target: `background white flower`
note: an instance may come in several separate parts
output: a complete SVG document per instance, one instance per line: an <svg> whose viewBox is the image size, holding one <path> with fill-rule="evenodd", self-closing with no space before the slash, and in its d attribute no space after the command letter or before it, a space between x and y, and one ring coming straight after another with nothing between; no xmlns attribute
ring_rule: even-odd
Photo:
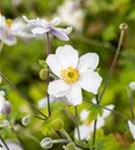
<svg viewBox="0 0 135 150"><path fill-rule="evenodd" d="M63 97L65 96L72 105L77 105L82 103L82 89L83 89L94 94L97 94L98 89L101 83L102 79L98 73L95 70L99 62L99 58L97 54L95 53L88 53L84 55L79 58L79 56L78 51L73 48L73 47L69 45L66 45L62 47L58 47L56 51L56 54L51 54L47 57L46 62L54 74L59 77L59 79L49 83L48 89L48 93L52 96L57 97L55 98Z"/></svg>
<svg viewBox="0 0 135 150"><path fill-rule="evenodd" d="M94 121L90 123L88 120L89 112L88 110L84 109L80 114L80 118L83 123L83 124L79 126L81 140L89 140L90 136L91 138L91 133L93 132L94 126ZM103 114L102 116L98 116L97 120L98 118L97 125L97 129L100 128L102 128L105 124L105 120L111 113L112 112L104 109ZM107 105L106 108L108 108L112 110L114 109L114 105ZM75 129L74 136L74 137L78 139L78 136L77 129ZM82 114L84 114L85 113L84 117Z"/></svg>
<svg viewBox="0 0 135 150"><path fill-rule="evenodd" d="M135 90L135 82L130 82L129 87L131 90Z"/></svg>
<svg viewBox="0 0 135 150"><path fill-rule="evenodd" d="M42 36L46 34L47 33L49 33L64 41L68 41L69 40L68 33L69 35L72 31L72 28L71 27L67 27L66 29L55 27L57 26L61 23L61 19L57 17L53 19L53 20L49 22L44 19L42 19L38 18L29 20L26 16L23 16L23 19L28 23L30 31L35 35L39 35Z"/></svg>
<svg viewBox="0 0 135 150"><path fill-rule="evenodd" d="M23 150L23 148L17 143L10 141L6 141L6 143L10 150ZM1 140L0 139L0 143L3 147L2 150L7 150L3 144ZM0 149L1 150L1 147Z"/></svg>
<svg viewBox="0 0 135 150"><path fill-rule="evenodd" d="M43 108L47 106L47 97L43 98L38 101L38 104L39 108ZM57 98L52 96L48 97L50 98L50 103L52 103L56 101L64 102L67 103L67 102L66 98L62 97L63 98Z"/></svg>
<svg viewBox="0 0 135 150"><path fill-rule="evenodd" d="M135 125L130 121L128 121L128 124L129 128L134 140L135 140Z"/></svg>
<svg viewBox="0 0 135 150"><path fill-rule="evenodd" d="M5 97L5 93L2 91L0 91L0 114L1 114L6 100Z"/></svg>
<svg viewBox="0 0 135 150"><path fill-rule="evenodd" d="M11 46L16 44L17 42L17 37L19 37L25 39L32 38L33 36L33 35L28 33L28 32L24 30L24 27L25 25L23 21L19 19L12 20L10 19L6 19L4 15L3 17L0 13L0 39L3 43L8 45Z"/></svg>
<svg viewBox="0 0 135 150"><path fill-rule="evenodd" d="M82 30L83 26L84 19L85 15L83 11L80 7L79 2L75 0L66 0L58 9L58 14L61 18L63 22L67 25L71 25L73 27L77 30Z"/></svg>
<svg viewBox="0 0 135 150"><path fill-rule="evenodd" d="M11 104L6 100L5 96L5 92L4 91L0 91L0 115L1 113L8 114L11 112Z"/></svg>

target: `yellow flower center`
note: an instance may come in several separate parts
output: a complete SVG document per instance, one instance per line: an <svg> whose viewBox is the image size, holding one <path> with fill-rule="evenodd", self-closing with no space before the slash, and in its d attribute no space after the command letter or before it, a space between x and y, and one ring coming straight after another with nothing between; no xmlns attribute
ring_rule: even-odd
<svg viewBox="0 0 135 150"><path fill-rule="evenodd" d="M86 125L90 125L91 123L91 121L87 120L85 120L84 123Z"/></svg>
<svg viewBox="0 0 135 150"><path fill-rule="evenodd" d="M66 69L64 69L61 71L61 75L63 79L67 84L71 84L77 82L79 79L79 71L78 70L73 68L71 66Z"/></svg>
<svg viewBox="0 0 135 150"><path fill-rule="evenodd" d="M11 19L7 19L6 21L6 25L10 28L12 24L13 23Z"/></svg>

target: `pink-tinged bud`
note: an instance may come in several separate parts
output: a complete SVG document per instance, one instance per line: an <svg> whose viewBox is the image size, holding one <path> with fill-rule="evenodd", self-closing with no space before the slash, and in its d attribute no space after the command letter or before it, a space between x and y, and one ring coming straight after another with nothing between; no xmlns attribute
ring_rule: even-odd
<svg viewBox="0 0 135 150"><path fill-rule="evenodd" d="M4 105L2 110L3 114L8 115L10 114L12 110L12 106L11 106L10 102L6 101L5 100Z"/></svg>

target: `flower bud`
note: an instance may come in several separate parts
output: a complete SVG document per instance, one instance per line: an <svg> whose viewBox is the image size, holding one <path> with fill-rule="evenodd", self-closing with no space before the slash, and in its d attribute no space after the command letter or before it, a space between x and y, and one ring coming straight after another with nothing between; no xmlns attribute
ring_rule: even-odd
<svg viewBox="0 0 135 150"><path fill-rule="evenodd" d="M66 145L64 149L67 150L75 150L76 148L74 143L68 143L70 144Z"/></svg>
<svg viewBox="0 0 135 150"><path fill-rule="evenodd" d="M5 115L9 115L11 112L12 108L11 104L7 101L5 101L4 104L2 111Z"/></svg>
<svg viewBox="0 0 135 150"><path fill-rule="evenodd" d="M53 140L51 138L47 137L48 138L44 138L40 143L41 147L46 148L44 149L49 149L53 147Z"/></svg>
<svg viewBox="0 0 135 150"><path fill-rule="evenodd" d="M125 30L129 27L128 26L126 23L122 23L122 25L121 23L119 27L120 29L121 30Z"/></svg>
<svg viewBox="0 0 135 150"><path fill-rule="evenodd" d="M46 69L42 69L39 73L39 76L41 80L45 80L47 76L47 70Z"/></svg>
<svg viewBox="0 0 135 150"><path fill-rule="evenodd" d="M57 119L53 121L52 124L53 128L58 131L59 130L60 130L64 127L64 123L61 119Z"/></svg>
<svg viewBox="0 0 135 150"><path fill-rule="evenodd" d="M30 115L28 115L22 118L22 123L25 127L26 126L30 123L31 120Z"/></svg>

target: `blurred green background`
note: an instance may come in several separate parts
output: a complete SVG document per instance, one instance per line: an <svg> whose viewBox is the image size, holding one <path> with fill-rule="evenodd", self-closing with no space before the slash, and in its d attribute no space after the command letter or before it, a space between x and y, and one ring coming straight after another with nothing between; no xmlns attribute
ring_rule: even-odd
<svg viewBox="0 0 135 150"><path fill-rule="evenodd" d="M135 81L135 0L81 0L79 8L84 13L82 29L78 30L75 29L70 35L70 42L62 42L55 38L52 43L52 51L55 52L56 47L66 44L70 44L79 51L80 55L89 52L95 52L99 54L100 58L99 70L100 74L103 78L103 82L101 88L102 89L110 66L118 44L119 35L120 35L119 25L124 22L128 23L128 28L120 56L116 66L110 83L103 98L102 105L115 104L115 110L119 111L128 118L132 120L129 108L129 104L126 89L131 81ZM46 59L46 41L34 39L27 41L19 40L16 46L9 47L5 45L0 56L0 71L6 75L10 81L11 81L22 91L29 97L31 98L33 103L36 105L41 98L45 97L47 86L39 77L39 73L42 68L39 64L39 59ZM27 113L32 111L27 103L22 98L17 95L15 91L4 82L2 85L7 91L7 97L11 102L13 106L13 111L11 118L16 120L14 124L19 125L18 133L24 144L24 148L27 150L38 150L42 149L39 144L41 139L46 136L50 136L54 138L58 138L58 136L51 127L51 121L60 118L64 121L66 130L73 136L74 124L69 116L74 117L74 112L72 107L69 107L62 103L56 102L51 105L52 109L52 116L50 120L44 122L33 118L28 127L21 126L21 117ZM24 15L28 16L29 18L40 17L51 19L53 16L57 16L59 7L66 1L62 0L0 0L0 12L8 18L15 18ZM130 135L127 136L128 129L127 122L113 113L106 121L106 126L99 132L104 132L97 141L101 146L100 142L103 141L101 150L135 150L135 142L133 146L133 140ZM15 137L10 130L4 129L2 132L5 138L10 138L15 139ZM54 145L53 150L61 150L63 146L59 145ZM85 107L90 108L85 101L83 105L79 106L79 111ZM91 100L92 94L84 93L85 96ZM47 109L43 109L43 113L47 113ZM63 26L70 26L70 24L63 24Z"/></svg>

